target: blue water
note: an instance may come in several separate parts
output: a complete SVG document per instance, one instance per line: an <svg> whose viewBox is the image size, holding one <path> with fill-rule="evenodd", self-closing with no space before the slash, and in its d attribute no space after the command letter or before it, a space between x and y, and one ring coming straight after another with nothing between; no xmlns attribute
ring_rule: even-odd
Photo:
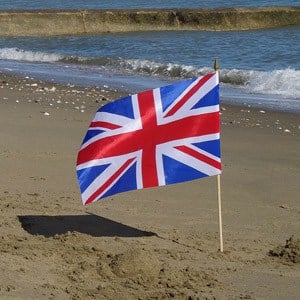
<svg viewBox="0 0 300 300"><path fill-rule="evenodd" d="M296 6L300 5L300 0L256 0L252 1L238 0L202 0L204 1L188 0L184 1L172 0L165 1L159 0L154 0L150 1L146 0L129 0L125 1L117 0L102 1L96 0L53 0L49 1L43 0L0 0L0 9L116 9L121 8L125 9L134 8L206 8L227 7L272 6Z"/></svg>
<svg viewBox="0 0 300 300"><path fill-rule="evenodd" d="M113 89L122 89L129 93L159 86L182 79L201 75L212 71L214 58L218 58L220 67L221 91L221 98L224 102L240 104L245 103L256 106L300 113L300 31L298 26L263 30L215 32L193 31L145 32L107 34L88 36L22 37L0 37L0 71L15 74L63 83L68 83L86 86L108 86ZM0 9L45 8L125 8L142 7L196 7L206 7L245 6L245 1L163 1L80 1L20 1L0 1ZM251 6L284 5L300 5L299 1L258 1L251 1Z"/></svg>

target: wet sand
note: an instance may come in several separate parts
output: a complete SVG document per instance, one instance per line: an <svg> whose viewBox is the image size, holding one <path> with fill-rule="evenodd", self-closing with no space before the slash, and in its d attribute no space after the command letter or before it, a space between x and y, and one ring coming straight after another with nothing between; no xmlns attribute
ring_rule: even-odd
<svg viewBox="0 0 300 300"><path fill-rule="evenodd" d="M300 292L299 236L300 224L299 186L300 178L300 116L296 115L255 109L248 107L222 106L222 151L223 173L221 177L224 232L224 253L219 252L216 176L173 186L129 192L114 196L87 206L82 206L75 171L75 163L78 149L91 119L99 106L118 97L118 92L106 89L87 89L70 86L58 86L29 79L18 79L0 74L0 200L0 299L256 299L297 299Z"/></svg>

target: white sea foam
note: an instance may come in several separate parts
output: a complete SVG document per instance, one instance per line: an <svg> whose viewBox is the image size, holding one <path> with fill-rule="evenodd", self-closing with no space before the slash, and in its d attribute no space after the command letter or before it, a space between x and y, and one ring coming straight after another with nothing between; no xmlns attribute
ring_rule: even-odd
<svg viewBox="0 0 300 300"><path fill-rule="evenodd" d="M60 60L64 57L62 55L54 53L55 54L43 52L36 51L38 52L28 51L26 51L22 49L16 48L1 48L0 51L0 59L13 60L21 61L36 62L55 62Z"/></svg>
<svg viewBox="0 0 300 300"><path fill-rule="evenodd" d="M249 72L249 78L245 85L246 90L255 93L281 95L281 96L296 99L300 99L300 71L288 68L283 70L276 70L268 72L259 72L255 71Z"/></svg>
<svg viewBox="0 0 300 300"><path fill-rule="evenodd" d="M175 77L184 78L196 76L203 74L212 69L204 68L200 69L194 66L183 65L179 64L171 63L164 63L151 61L147 60L133 59L127 59L125 60L120 60L120 63L123 68L137 72L152 75L156 75L170 77Z"/></svg>
<svg viewBox="0 0 300 300"><path fill-rule="evenodd" d="M300 71L294 69L288 68L283 70L263 71L231 69L224 69L220 70L220 79L223 83L240 87L249 93L255 93L271 95L281 95L279 96L295 99L300 99ZM189 66L169 63L167 64L144 60L138 60L128 59L130 60L125 60L120 64L125 68L140 73L146 73L150 75L159 75L163 76L184 78L188 77L199 76L213 71L213 69L208 67L198 68L193 66Z"/></svg>
<svg viewBox="0 0 300 300"><path fill-rule="evenodd" d="M191 66L172 63L166 63L137 59L118 59L72 56L53 53L26 51L22 49L14 48L0 48L0 59L5 60L9 60L33 62L60 62L65 64L65 66L72 64L74 66L77 64L86 65L85 72L89 69L92 70L94 66L101 66L107 68L107 71L115 69L126 74L127 71L136 75L145 75L162 77L175 79L188 78L196 76L200 76L213 71L213 69L208 67L199 68L195 66ZM255 94L276 95L287 98L294 99L300 99L300 71L294 69L288 68L283 70L263 71L233 69L220 69L220 81L225 84L241 88L244 92Z"/></svg>

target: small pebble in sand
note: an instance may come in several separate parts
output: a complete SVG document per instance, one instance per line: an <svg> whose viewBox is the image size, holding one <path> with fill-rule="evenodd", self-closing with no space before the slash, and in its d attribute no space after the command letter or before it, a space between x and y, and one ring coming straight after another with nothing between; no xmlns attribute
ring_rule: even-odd
<svg viewBox="0 0 300 300"><path fill-rule="evenodd" d="M267 113L265 111L261 110L258 112L265 114L263 113Z"/></svg>
<svg viewBox="0 0 300 300"><path fill-rule="evenodd" d="M47 112L44 112L45 117L46 116L49 116L51 114Z"/></svg>
<svg viewBox="0 0 300 300"><path fill-rule="evenodd" d="M283 204L278 207L285 209L286 209L290 208L286 205Z"/></svg>
<svg viewBox="0 0 300 300"><path fill-rule="evenodd" d="M50 88L45 87L44 90L48 92L55 92L56 91L56 87L52 86L54 87Z"/></svg>
<svg viewBox="0 0 300 300"><path fill-rule="evenodd" d="M285 129L284 132L289 133L291 132L289 129Z"/></svg>

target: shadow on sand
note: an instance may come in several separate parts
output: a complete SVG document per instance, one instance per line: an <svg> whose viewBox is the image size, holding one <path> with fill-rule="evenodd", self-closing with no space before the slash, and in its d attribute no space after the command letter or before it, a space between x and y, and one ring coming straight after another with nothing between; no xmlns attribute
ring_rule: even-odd
<svg viewBox="0 0 300 300"><path fill-rule="evenodd" d="M46 237L51 237L55 235L59 235L74 231L90 235L96 237L133 237L156 236L158 235L156 233L140 230L106 218L92 214L85 215L59 215L55 216L35 215L30 215L18 216L20 222L24 230L33 235L42 235Z"/></svg>

